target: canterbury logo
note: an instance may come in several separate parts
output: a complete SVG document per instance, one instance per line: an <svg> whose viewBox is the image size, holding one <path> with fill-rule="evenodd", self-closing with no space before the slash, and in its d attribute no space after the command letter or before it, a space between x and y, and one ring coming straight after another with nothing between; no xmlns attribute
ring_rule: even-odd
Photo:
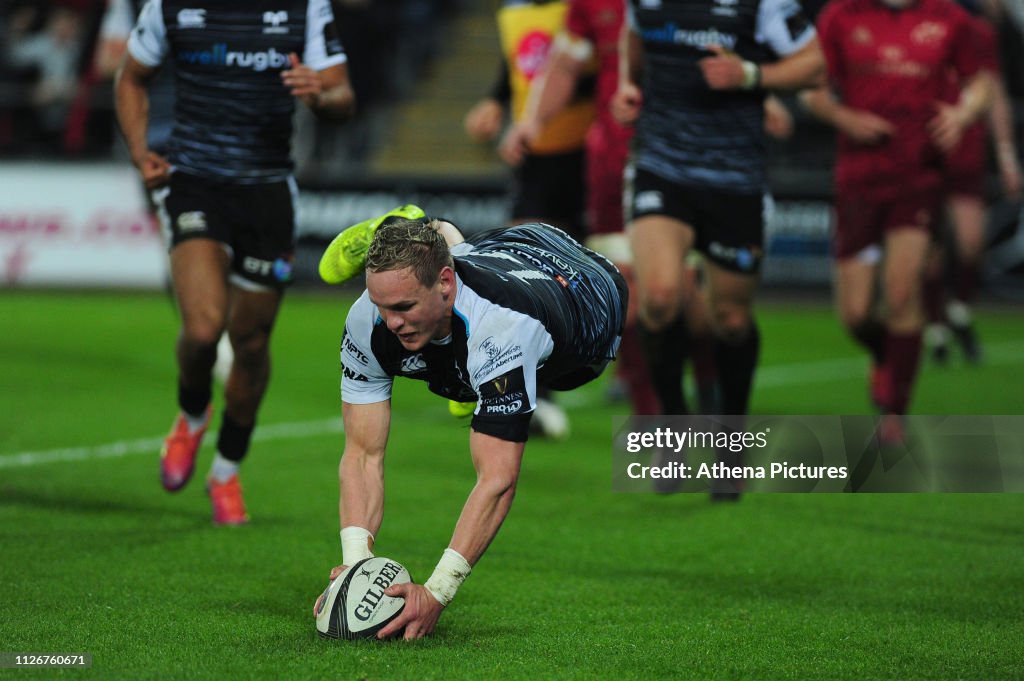
<svg viewBox="0 0 1024 681"><path fill-rule="evenodd" d="M415 373L426 369L427 365L421 354L417 353L417 354L404 358L401 362L401 371L404 373Z"/></svg>

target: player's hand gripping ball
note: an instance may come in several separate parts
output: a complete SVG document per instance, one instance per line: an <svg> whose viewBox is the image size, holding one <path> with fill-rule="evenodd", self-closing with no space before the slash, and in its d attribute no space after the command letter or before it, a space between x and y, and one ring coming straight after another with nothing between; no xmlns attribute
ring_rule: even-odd
<svg viewBox="0 0 1024 681"><path fill-rule="evenodd" d="M383 591L391 585L412 582L411 576L406 568L396 561L383 557L372 557L361 561L350 567L333 580L317 601L314 611L317 632L322 638L351 640L362 638L376 638L377 633L400 614L406 605L403 598L386 596ZM400 638L404 632L399 631L395 636Z"/></svg>

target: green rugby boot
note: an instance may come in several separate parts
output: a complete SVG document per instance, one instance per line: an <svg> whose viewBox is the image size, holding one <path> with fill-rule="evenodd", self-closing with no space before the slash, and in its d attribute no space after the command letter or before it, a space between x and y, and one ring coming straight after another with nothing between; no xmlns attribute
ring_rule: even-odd
<svg viewBox="0 0 1024 681"><path fill-rule="evenodd" d="M388 217L399 217L411 219L425 218L425 212L417 206L409 204L394 209L380 216L350 226L337 235L326 249L319 263L319 275L327 284L340 284L363 271L367 252L376 230Z"/></svg>
<svg viewBox="0 0 1024 681"><path fill-rule="evenodd" d="M456 418L465 418L472 415L474 413L477 403L476 401L470 402L461 402L454 400L449 400L449 411L452 416Z"/></svg>

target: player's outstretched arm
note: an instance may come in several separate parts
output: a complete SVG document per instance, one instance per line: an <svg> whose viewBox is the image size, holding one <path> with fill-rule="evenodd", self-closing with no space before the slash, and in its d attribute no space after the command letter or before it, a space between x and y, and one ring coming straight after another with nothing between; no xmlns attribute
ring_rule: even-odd
<svg viewBox="0 0 1024 681"><path fill-rule="evenodd" d="M508 513L514 497L525 443L507 441L473 430L470 437L470 448L477 475L477 482L470 494L458 520L452 540L433 574L424 585L406 584L391 586L384 592L388 595L406 598L406 605L401 615L379 632L378 638L386 638L405 628L405 640L427 636L432 632L443 609L453 598L459 586L494 538Z"/></svg>
<svg viewBox="0 0 1024 681"><path fill-rule="evenodd" d="M512 504L520 471L525 442L511 442L473 430L470 437L470 449L477 476L477 482L470 494L459 518L450 546L464 557L470 565L475 565L496 535Z"/></svg>
<svg viewBox="0 0 1024 681"><path fill-rule="evenodd" d="M339 512L342 531L343 563L348 566L372 555L373 538L382 524L384 496L384 458L390 424L390 401L368 404L355 404L344 402L342 407L346 440L344 452L339 465L339 481L340 489ZM338 573L332 572L332 580L341 571L336 569Z"/></svg>

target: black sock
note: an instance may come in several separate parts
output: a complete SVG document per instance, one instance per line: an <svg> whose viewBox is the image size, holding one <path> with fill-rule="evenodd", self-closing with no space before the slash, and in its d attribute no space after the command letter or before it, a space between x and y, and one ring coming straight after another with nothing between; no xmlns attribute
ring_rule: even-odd
<svg viewBox="0 0 1024 681"><path fill-rule="evenodd" d="M223 417L217 445L218 452L226 459L240 463L247 453L254 425L246 426L241 426L225 413Z"/></svg>
<svg viewBox="0 0 1024 681"><path fill-rule="evenodd" d="M684 320L681 316L662 331L651 331L640 323L641 339L649 370L652 385L660 403L661 413L668 415L684 415L689 413L683 391L683 368L688 346L688 334Z"/></svg>
<svg viewBox="0 0 1024 681"><path fill-rule="evenodd" d="M849 329L850 333L856 341L869 350L875 363L879 365L884 364L884 354L887 332L885 327L878 319L870 318Z"/></svg>
<svg viewBox="0 0 1024 681"><path fill-rule="evenodd" d="M179 381L178 388L178 402L179 406L184 413L192 417L197 418L203 416L211 400L211 387L208 385L201 389L193 389L185 388Z"/></svg>
<svg viewBox="0 0 1024 681"><path fill-rule="evenodd" d="M727 415L738 415L747 413L753 378L759 356L760 338L756 323L752 321L747 333L738 341L729 341L716 337L715 342L715 358L721 392L721 413Z"/></svg>

